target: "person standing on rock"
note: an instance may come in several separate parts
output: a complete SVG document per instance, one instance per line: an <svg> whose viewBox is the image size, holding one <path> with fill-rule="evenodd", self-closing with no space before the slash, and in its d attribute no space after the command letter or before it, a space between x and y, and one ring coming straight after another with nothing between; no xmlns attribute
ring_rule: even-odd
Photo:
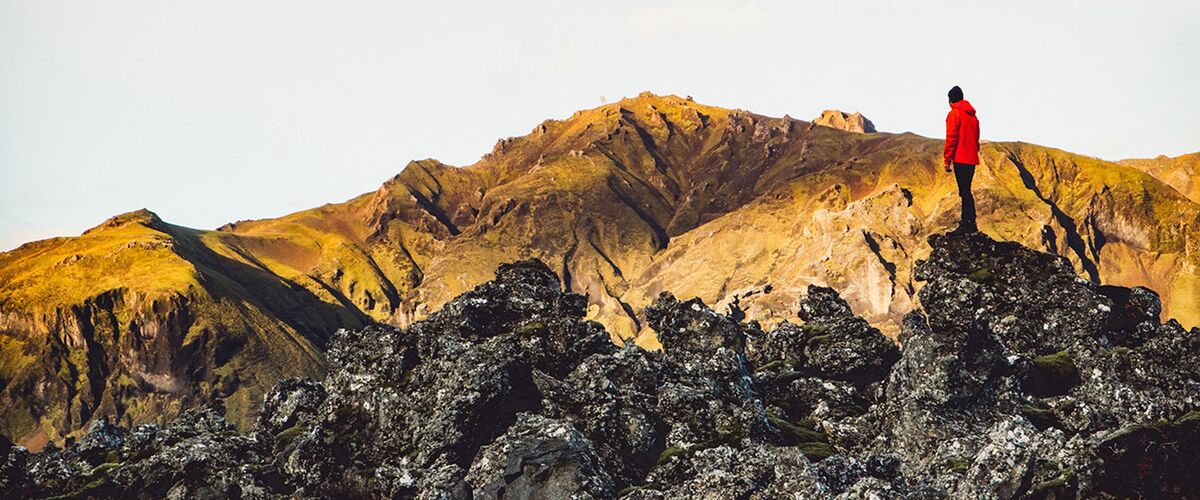
<svg viewBox="0 0 1200 500"><path fill-rule="evenodd" d="M963 98L963 93L960 87L954 86L948 94L951 109L946 118L946 136L944 150L944 168L946 172L954 172L961 201L961 214L959 226L954 232L965 233L977 232L975 204L970 188L976 167L979 163L978 155L979 145L979 122L976 116L976 111L969 102Z"/></svg>

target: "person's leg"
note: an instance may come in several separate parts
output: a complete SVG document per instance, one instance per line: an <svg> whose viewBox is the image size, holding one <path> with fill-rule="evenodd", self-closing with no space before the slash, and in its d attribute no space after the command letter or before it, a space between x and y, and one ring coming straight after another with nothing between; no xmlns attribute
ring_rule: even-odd
<svg viewBox="0 0 1200 500"><path fill-rule="evenodd" d="M977 230L976 219L975 202L971 190L971 186L976 166L967 164L955 163L954 170L958 189L961 200L961 213L959 229L963 231L973 232Z"/></svg>

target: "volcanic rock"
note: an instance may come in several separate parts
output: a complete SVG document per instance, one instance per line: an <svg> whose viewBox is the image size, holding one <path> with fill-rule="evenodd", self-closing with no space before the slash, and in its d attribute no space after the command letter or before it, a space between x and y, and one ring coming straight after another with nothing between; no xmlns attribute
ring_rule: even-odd
<svg viewBox="0 0 1200 500"><path fill-rule="evenodd" d="M904 316L900 349L860 319L832 289L812 286L799 306L800 325L784 322L766 332L758 324L715 312L701 301L661 294L644 314L662 342L659 352L612 344L600 324L584 319L584 297L564 290L554 271L535 260L502 265L494 278L405 329L377 326L334 334L329 353L330 373L321 381L288 378L267 393L254 429L241 433L226 421L220 403L188 411L164 426L124 427L100 420L82 440L34 454L0 437L0 488L6 497L255 498L718 498L1037 498L1152 497L1195 498L1200 495L1200 328L1187 331L1172 320L1159 324L1155 296L1147 290L1111 289L1075 277L1067 260L978 234L933 236L930 255L917 266L923 310Z"/></svg>

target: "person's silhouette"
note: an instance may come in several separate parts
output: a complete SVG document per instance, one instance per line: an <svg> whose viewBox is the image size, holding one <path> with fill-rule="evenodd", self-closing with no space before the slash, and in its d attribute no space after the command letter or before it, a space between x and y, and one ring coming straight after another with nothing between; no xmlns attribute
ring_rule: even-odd
<svg viewBox="0 0 1200 500"><path fill-rule="evenodd" d="M946 118L946 136L944 150L944 168L946 172L954 172L960 197L962 201L960 223L955 232L969 233L977 231L975 205L971 189L971 184L976 167L979 163L978 153L979 147L979 122L976 116L976 111L968 101L964 100L962 91L958 85L949 90L948 96L951 109Z"/></svg>

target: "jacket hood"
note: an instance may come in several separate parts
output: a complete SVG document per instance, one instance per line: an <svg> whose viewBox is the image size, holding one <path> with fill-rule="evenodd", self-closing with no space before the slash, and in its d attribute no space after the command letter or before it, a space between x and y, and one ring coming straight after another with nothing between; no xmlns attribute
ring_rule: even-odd
<svg viewBox="0 0 1200 500"><path fill-rule="evenodd" d="M968 101L964 99L952 104L952 108L957 109L963 111L972 116L976 114L976 111L973 107Z"/></svg>

